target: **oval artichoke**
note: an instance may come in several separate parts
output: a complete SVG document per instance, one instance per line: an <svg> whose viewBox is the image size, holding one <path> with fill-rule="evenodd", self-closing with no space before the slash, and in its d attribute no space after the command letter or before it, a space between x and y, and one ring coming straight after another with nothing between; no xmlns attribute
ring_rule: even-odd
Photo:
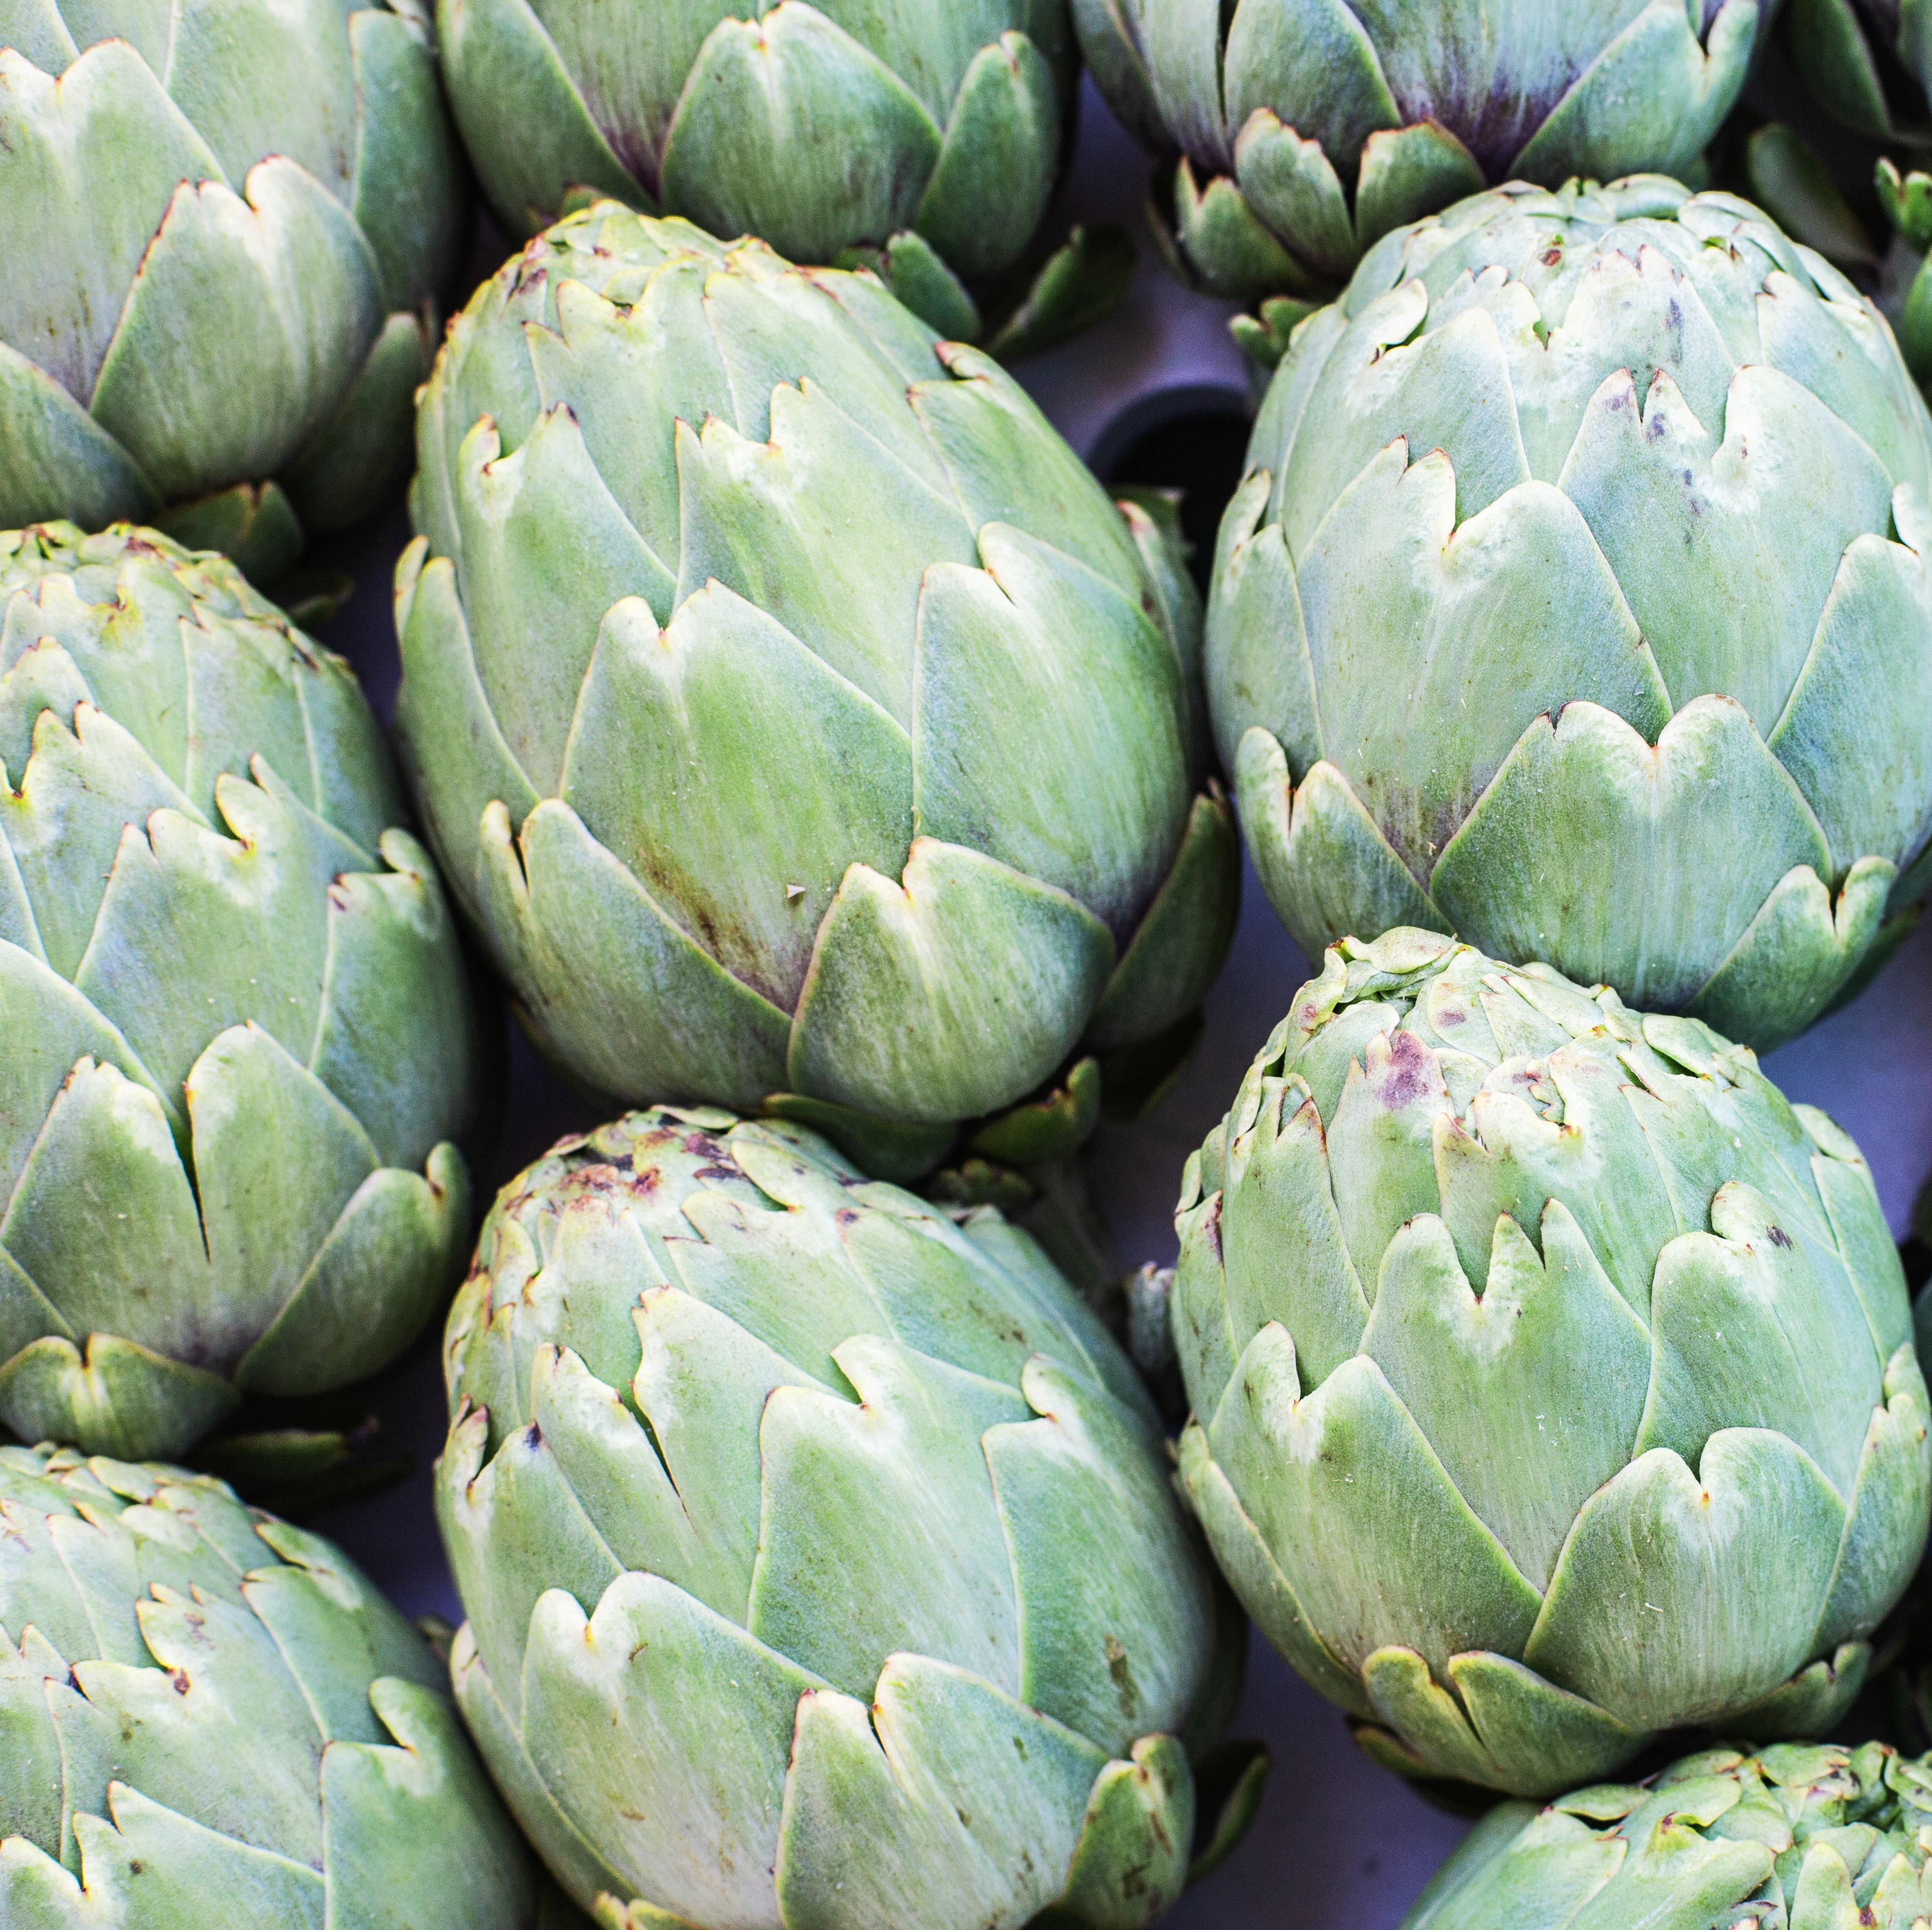
<svg viewBox="0 0 1932 1930"><path fill-rule="evenodd" d="M1149 515L1115 508L1012 380L983 354L936 340L868 275L792 268L755 241L733 246L605 204L562 221L502 269L454 322L420 409L416 541L398 567L396 613L405 675L398 718L431 835L543 1050L587 1086L639 1103L667 1095L754 1108L773 1093L804 1095L819 1120L864 1114L905 1129L895 1178L937 1159L958 1122L1006 1108L1049 1077L1078 1043L1098 1050L1153 1038L1197 1006L1231 938L1239 863L1230 813L1196 787L1204 751L1192 722L1198 604Z"/></svg>
<svg viewBox="0 0 1932 1930"><path fill-rule="evenodd" d="M1156 1417L1124 1356L1029 1239L988 1208L952 1218L849 1164L805 1128L662 1106L564 1142L501 1193L445 1337L453 1422L436 1489L444 1539L468 1617L452 1653L458 1699L509 1804L566 1889L614 1922L733 1926L915 1923L926 1930L1021 1925L1055 1905L1070 1923L1128 1930L1153 1920L1184 1881L1200 1792L1192 1764L1238 1694L1243 1632L1175 1502ZM1251 1811L1261 1764L1238 1787Z"/></svg>
<svg viewBox="0 0 1932 1930"><path fill-rule="evenodd" d="M0 535L0 1426L128 1456L182 1452L246 1392L293 1395L336 1387L385 1365L427 1321L458 1272L470 1223L465 1162L452 1143L476 1118L481 1036L455 932L429 857L410 835L382 736L346 665L309 642L220 556L193 555L155 532L52 525Z"/></svg>
<svg viewBox="0 0 1932 1930"><path fill-rule="evenodd" d="M1352 1714L1370 1751L1406 1772L1540 1796L1616 1769L1658 1732L1694 1722L1747 1736L1821 1733L1856 1695L1870 1656L1865 1638L1903 1591L1921 1557L1932 1496L1927 1404L1901 1270L1868 1169L1852 1141L1819 1112L1789 1105L1742 1049L1694 1020L1639 1014L1540 965L1516 970L1436 934L1406 930L1334 948L1250 1068L1232 1108L1184 1176L1173 1326L1194 1416L1180 1444L1182 1476L1223 1570L1260 1626L1310 1683Z"/></svg>
<svg viewBox="0 0 1932 1930"><path fill-rule="evenodd" d="M444 70L458 122L487 194L509 232L526 237L555 219L585 189L694 223L724 238L754 234L793 260L832 264L857 250L873 259L902 298L950 334L976 334L979 320L968 291L1015 267L1032 241L1054 188L1070 129L1078 58L1064 0L662 0L644 7L614 7L586 0L437 0Z"/></svg>
<svg viewBox="0 0 1932 1930"><path fill-rule="evenodd" d="M1225 0L1219 6L1166 0L1072 0L1079 42L1108 103L1149 147L1175 165L1172 185L1157 180L1154 221L1181 277L1215 294L1244 298L1332 288L1346 278L1364 251L1390 230L1509 176L1556 186L1573 175L1607 179L1646 169L1681 173L1696 161L1738 94L1761 19L1756 0L1574 0L1500 10L1486 0L1380 0L1351 8L1340 0Z"/></svg>
<svg viewBox="0 0 1932 1930"><path fill-rule="evenodd" d="M503 1812L450 1705L442 1662L337 1548L319 1537L242 1505L222 1483L164 1467L85 1459L72 1452L0 1447L0 1727L8 1773L0 1778L0 1921L22 1930L530 1930L566 1917Z"/></svg>
<svg viewBox="0 0 1932 1930"><path fill-rule="evenodd" d="M1880 316L1841 276L1737 199L1651 178L1598 188L1501 189L1385 239L1337 302L1303 325L1270 388L1220 538L1205 651L1210 707L1264 889L1304 952L1408 923L1457 932L1496 956L1540 960L1647 1007L1687 1011L1762 1050L1798 1031L1875 969L1924 891L1932 807L1932 590L1926 571L1932 424Z"/></svg>
<svg viewBox="0 0 1932 1930"><path fill-rule="evenodd" d="M117 518L157 520L189 542L224 550L262 580L293 560L304 537L356 519L406 463L412 392L427 373L439 328L434 299L457 263L466 232L466 199L426 30L410 0L276 7L261 0L185 0L171 8L98 8L68 0L0 7L0 526L64 517L94 529Z"/></svg>
<svg viewBox="0 0 1932 1930"><path fill-rule="evenodd" d="M1641 1785L1580 1788L1539 1812L1524 1803L1502 1803L1484 1818L1419 1898L1402 1930L1607 1930L1640 1924L1676 1930L1914 1930L1932 1917L1932 1758L1911 1761L1876 1742L1852 1749L1832 1744L1774 1746L1749 1758L1725 1748L1688 1756Z"/></svg>

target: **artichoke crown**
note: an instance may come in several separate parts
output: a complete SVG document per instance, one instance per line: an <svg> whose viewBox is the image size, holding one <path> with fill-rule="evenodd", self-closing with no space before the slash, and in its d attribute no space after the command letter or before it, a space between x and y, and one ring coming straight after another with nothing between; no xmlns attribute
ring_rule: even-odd
<svg viewBox="0 0 1932 1930"><path fill-rule="evenodd" d="M1217 7L1155 0L1072 0L1081 43L1109 104L1157 151L1180 157L1177 176L1156 190L1179 270L1216 292L1244 297L1333 286L1389 230L1507 177L1556 186L1574 175L1608 180L1646 170L1681 174L1695 165L1742 88L1759 31L1772 10L1743 0L1568 0L1527 9L1497 8L1484 0L1234 0Z"/></svg>
<svg viewBox="0 0 1932 1930"><path fill-rule="evenodd" d="M1540 958L1646 1006L1688 1010L1763 1050L1802 1029L1882 958L1918 895L1932 808L1932 582L1926 571L1932 424L1881 316L1843 277L1742 202L1651 178L1601 188L1504 188L1390 236L1364 261L1342 299L1304 322L1270 389L1220 540L1206 656L1210 706L1264 886L1304 949L1407 923L1459 931L1498 956Z"/></svg>
<svg viewBox="0 0 1932 1930"><path fill-rule="evenodd" d="M754 233L791 258L820 262L914 230L961 276L980 278L1011 265L1030 241L1058 173L1063 114L1076 61L1064 0L665 0L648 7L610 8L592 0L441 0L437 14L455 112L490 199L513 232L532 232L562 212L569 190L585 187L694 221L722 237ZM506 117L506 95L526 103L525 115Z"/></svg>
<svg viewBox="0 0 1932 1930"><path fill-rule="evenodd" d="M1834 1745L1781 1744L1748 1757L1724 1748L1690 1756L1639 1785L1600 1785L1573 1791L1540 1812L1525 1803L1502 1803L1483 1819L1419 1899L1402 1930L1569 1930L1569 1926L1659 1920L1690 1930L1832 1930L1852 1923L1873 1930L1915 1930L1932 1917L1932 1758L1910 1761L1880 1743L1850 1749Z"/></svg>
<svg viewBox="0 0 1932 1930"><path fill-rule="evenodd" d="M71 1451L0 1447L0 1722L8 1772L0 1780L0 1922L74 1930L100 1923L350 1930L451 1918L488 1930L528 1930L538 1918L538 1874L500 1807L451 1704L441 1660L335 1548L317 1536L243 1506L223 1484L165 1467L85 1459Z"/></svg>
<svg viewBox="0 0 1932 1930"><path fill-rule="evenodd" d="M289 497L311 527L346 521L368 505L373 424L398 445L410 390L424 372L430 324L418 312L452 268L463 242L461 181L426 32L406 10L333 0L272 7L258 0L188 0L171 7L60 4L0 5L0 526L64 514L90 528L278 477L287 490L267 514L287 520ZM246 535L258 505L230 510L221 533Z"/></svg>
<svg viewBox="0 0 1932 1930"><path fill-rule="evenodd" d="M467 1181L451 1137L469 1128L476 1107L476 1022L454 928L428 856L398 824L403 807L380 730L346 665L312 644L221 558L189 553L154 532L51 526L0 535L0 1420L26 1439L68 1438L121 1453L180 1451L247 1387L289 1394L337 1385L384 1363L428 1314L466 1230Z"/></svg>
<svg viewBox="0 0 1932 1930"><path fill-rule="evenodd" d="M1256 1617L1308 1679L1369 1726L1371 1747L1407 1770L1540 1795L1616 1767L1654 1732L1693 1721L1756 1735L1818 1732L1857 1691L1869 1635L1910 1579L1932 1504L1932 1453L1904 1282L1868 1169L1850 1140L1820 1113L1789 1105L1742 1049L1695 1020L1632 1012L1608 988L1582 989L1545 966L1514 970L1434 934L1400 930L1367 946L1345 942L1298 995L1184 1181L1174 1325L1195 1417L1182 1446L1183 1473L1223 1566Z"/></svg>
<svg viewBox="0 0 1932 1930"><path fill-rule="evenodd" d="M424 538L403 559L397 592L405 679L398 715L432 831L542 1038L590 1084L640 1098L662 1091L749 1106L786 1089L905 1122L950 1122L1010 1103L1048 1075L1083 1032L1114 1043L1152 1035L1192 1008L1226 946L1234 883L1226 811L1191 793L1198 760L1188 707L1198 608L1144 512L1121 515L1010 376L978 352L938 343L869 276L790 268L758 242L730 245L605 205L560 223L500 273L455 322L422 406L415 512Z"/></svg>
<svg viewBox="0 0 1932 1930"><path fill-rule="evenodd" d="M1081 1923L1141 1923L1178 1893L1196 1808L1189 1749L1214 1738L1238 1680L1239 1646L1169 1485L1156 1420L1125 1358L1028 1237L986 1208L955 1220L893 1186L868 1180L808 1130L705 1110L658 1107L560 1146L500 1195L446 1338L454 1422L437 1483L442 1530L469 1619L454 1650L458 1695L514 1809L582 1904L605 1894L698 1926L887 1920L910 1913L932 1930L1027 1920L1058 1901Z"/></svg>

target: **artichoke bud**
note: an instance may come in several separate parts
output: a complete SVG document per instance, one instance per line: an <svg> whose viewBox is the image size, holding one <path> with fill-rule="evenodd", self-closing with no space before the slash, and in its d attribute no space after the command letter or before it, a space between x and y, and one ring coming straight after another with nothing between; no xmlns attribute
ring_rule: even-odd
<svg viewBox="0 0 1932 1930"><path fill-rule="evenodd" d="M791 267L760 242L721 244L684 222L644 218L608 202L556 224L486 285L455 322L422 400L415 503L422 535L398 567L397 613L405 674L398 718L431 836L544 1053L589 1087L640 1103L668 1093L798 1118L896 1179L930 1170L959 1133L999 1119L1003 1163L1071 1138L1090 1114L1084 1060L1174 1035L1198 1006L1232 939L1239 868L1232 811L1203 773L1199 601L1160 516L1114 505L1000 366L974 349L941 343L866 274ZM1060 1077L1068 1096L1028 1103Z"/></svg>
<svg viewBox="0 0 1932 1930"><path fill-rule="evenodd" d="M487 1037L434 865L412 835L384 737L347 665L303 636L227 562L124 525L94 536L58 523L0 536L0 1429L128 1457L184 1452L248 1395L280 1398L320 1394L375 1372L408 1344L459 1275L471 1225L463 1140L482 1122Z"/></svg>
<svg viewBox="0 0 1932 1930"><path fill-rule="evenodd" d="M1333 948L1261 1053L1183 1192L1172 1325L1193 1415L1180 1449L1183 1478L1219 1560L1256 1620L1309 1682L1349 1713L1372 1755L1409 1775L1539 1797L1611 1773L1674 1727L1772 1738L1828 1730L1859 1690L1875 1631L1918 1565L1932 1502L1927 1404L1902 1271L1865 1161L1823 1113L1787 1103L1745 1050L1695 1020L1641 1013L1540 965L1513 968L1435 934L1401 930Z"/></svg>
<svg viewBox="0 0 1932 1930"><path fill-rule="evenodd" d="M1033 1240L988 1206L950 1213L864 1173L807 1128L710 1109L658 1106L560 1145L500 1196L445 1337L452 1425L436 1483L441 1527L467 1616L452 1656L458 1699L511 1805L566 1887L603 1920L722 1924L898 1921L940 1930L1031 1921L1042 1911L1101 1930L1151 1923L1186 1881L1192 1845L1216 1857L1252 1812L1262 1769L1254 1752L1215 1746L1238 1694L1245 1629L1176 1497L1158 1419L1128 1360Z"/></svg>
<svg viewBox="0 0 1932 1930"><path fill-rule="evenodd" d="M194 1922L214 1929L458 1923L478 1930L533 1930L564 1923L560 1903L501 1807L452 1703L446 1663L328 1541L242 1505L221 1482L168 1467L86 1458L71 1449L0 1448L0 1923L65 1930L105 1922L143 1930Z"/></svg>
<svg viewBox="0 0 1932 1930"><path fill-rule="evenodd" d="M1262 886L1304 953L1406 925L1457 932L1494 956L1539 959L1647 1010L1684 1011L1765 1051L1857 992L1909 929L1932 871L1932 419L1881 314L1841 274L1738 198L1639 175L1610 187L1503 187L1386 236L1336 301L1295 327L1257 421L1246 475L1226 512L1210 601L1204 670L1214 730Z"/></svg>
<svg viewBox="0 0 1932 1930"><path fill-rule="evenodd" d="M950 339L977 339L982 326L976 291L1023 315L1002 329L1001 353L1042 347L1115 298L1125 286L1112 252L1097 258L1077 234L1029 274L1069 139L1078 60L1064 0L894 0L886 6L835 0L656 0L647 7L613 8L590 0L442 0L437 8L444 73L457 119L486 193L508 231L526 236L581 204L585 187L642 210L688 220L723 238L756 234L790 259L818 264L870 265L914 310Z"/></svg>
<svg viewBox="0 0 1932 1930"><path fill-rule="evenodd" d="M1334 289L1389 231L1508 178L1556 186L1574 175L1607 181L1639 172L1688 175L1731 109L1774 7L1754 0L1706 0L1687 9L1646 0L1566 0L1504 16L1470 0L1406 0L1360 17L1322 0L1225 0L1222 5L1178 8L1171 0L1072 0L1081 49L1108 105L1160 157L1150 211L1172 266L1192 286L1248 302ZM1244 346L1266 358L1278 353L1279 322L1236 330Z"/></svg>
<svg viewBox="0 0 1932 1930"><path fill-rule="evenodd" d="M1540 1810L1527 1802L1503 1803L1485 1817L1432 1880L1403 1923L1401 1930L1558 1930L1572 1924L1668 1923L1684 1930L1916 1930L1932 1914L1932 1758L1912 1760L1876 1741L1853 1748L1834 1743L1778 1745L1751 1755L1723 1746L1684 1758L1640 1784L1580 1788Z"/></svg>
<svg viewBox="0 0 1932 1930"><path fill-rule="evenodd" d="M442 102L434 48L412 9L378 0L290 8L250 0L136 17L50 0L0 25L0 528L62 517L96 530L121 517L160 523L192 547L224 550L259 582L279 577L311 536L357 520L406 472L413 393L427 373L440 327L436 304L461 259L470 224L465 177Z"/></svg>

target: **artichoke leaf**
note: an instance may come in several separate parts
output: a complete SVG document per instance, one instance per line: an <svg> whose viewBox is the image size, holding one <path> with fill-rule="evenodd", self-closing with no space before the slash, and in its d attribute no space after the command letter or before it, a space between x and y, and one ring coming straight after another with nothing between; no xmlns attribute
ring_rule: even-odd
<svg viewBox="0 0 1932 1930"><path fill-rule="evenodd" d="M1053 68L1024 34L1010 31L980 49L967 68L955 99L940 148L921 196L915 226L943 258L968 280L991 276L1008 266L1040 223L1054 186L1060 136L1058 84Z"/></svg>
<svg viewBox="0 0 1932 1930"><path fill-rule="evenodd" d="M1062 1893L1086 1816L1088 1798L1107 1760L1091 1743L967 1671L916 1654L890 1657L865 1702L829 1691L806 1696L799 1707L794 1762L777 1859L777 1902L790 1930L895 1930L909 1896L919 1897L922 1921L936 1930L1018 1930ZM946 1875L940 1891L932 1885L935 1872Z"/></svg>
<svg viewBox="0 0 1932 1930"><path fill-rule="evenodd" d="M1528 1666L1638 1729L1684 1722L1747 1704L1786 1679L1805 1662L1822 1613L1846 1520L1844 1507L1810 1456L1780 1436L1754 1428L1716 1432L1705 1444L1696 1473L1671 1449L1654 1447L1632 1461L1584 1505L1566 1542L1532 1635L1520 1650ZM1786 1583L1770 1592L1751 1585L1774 1563Z"/></svg>

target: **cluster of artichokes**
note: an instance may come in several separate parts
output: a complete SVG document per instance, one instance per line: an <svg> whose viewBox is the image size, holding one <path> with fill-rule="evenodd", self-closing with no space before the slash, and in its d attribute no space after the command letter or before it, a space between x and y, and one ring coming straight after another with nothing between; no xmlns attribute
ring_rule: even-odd
<svg viewBox="0 0 1932 1930"><path fill-rule="evenodd" d="M1822 159L1738 100L1754 61L1795 60L1830 115L1905 156L1931 143L1922 9L1863 1L1575 0L677 0L616 10L573 0L181 0L170 9L0 2L0 1925L628 1930L1142 1930L1233 1851L1261 1811L1269 1751L1234 1739L1250 1620L1389 1770L1486 1815L1414 1906L1409 1930L1907 1930L1932 1920L1932 1760L1916 1761L1924 1656L1868 1721L1932 1521L1932 1418L1904 1271L1869 1165L1840 1125L1784 1097L1756 1059L1856 994L1912 928L1932 877L1931 177L1880 168L1899 244L1881 267ZM1094 319L1132 265L1059 207L1082 63L1154 160L1153 229L1183 281L1241 304L1234 333L1268 374L1246 464L1197 587L1171 495L1107 490L1005 364ZM1119 1280L1080 1162L1102 1113L1130 1125L1178 1076L1235 931L1243 847L1312 975L1178 1179L1176 1265ZM446 1311L435 1512L464 1621L415 1631L332 1544L248 1499L349 1455L363 1387ZM413 442L394 750L352 671L262 592L319 613L314 544L392 498ZM478 1209L497 1161L502 1003L574 1092L580 1125ZM516 250L442 326L471 234L470 172Z"/></svg>

